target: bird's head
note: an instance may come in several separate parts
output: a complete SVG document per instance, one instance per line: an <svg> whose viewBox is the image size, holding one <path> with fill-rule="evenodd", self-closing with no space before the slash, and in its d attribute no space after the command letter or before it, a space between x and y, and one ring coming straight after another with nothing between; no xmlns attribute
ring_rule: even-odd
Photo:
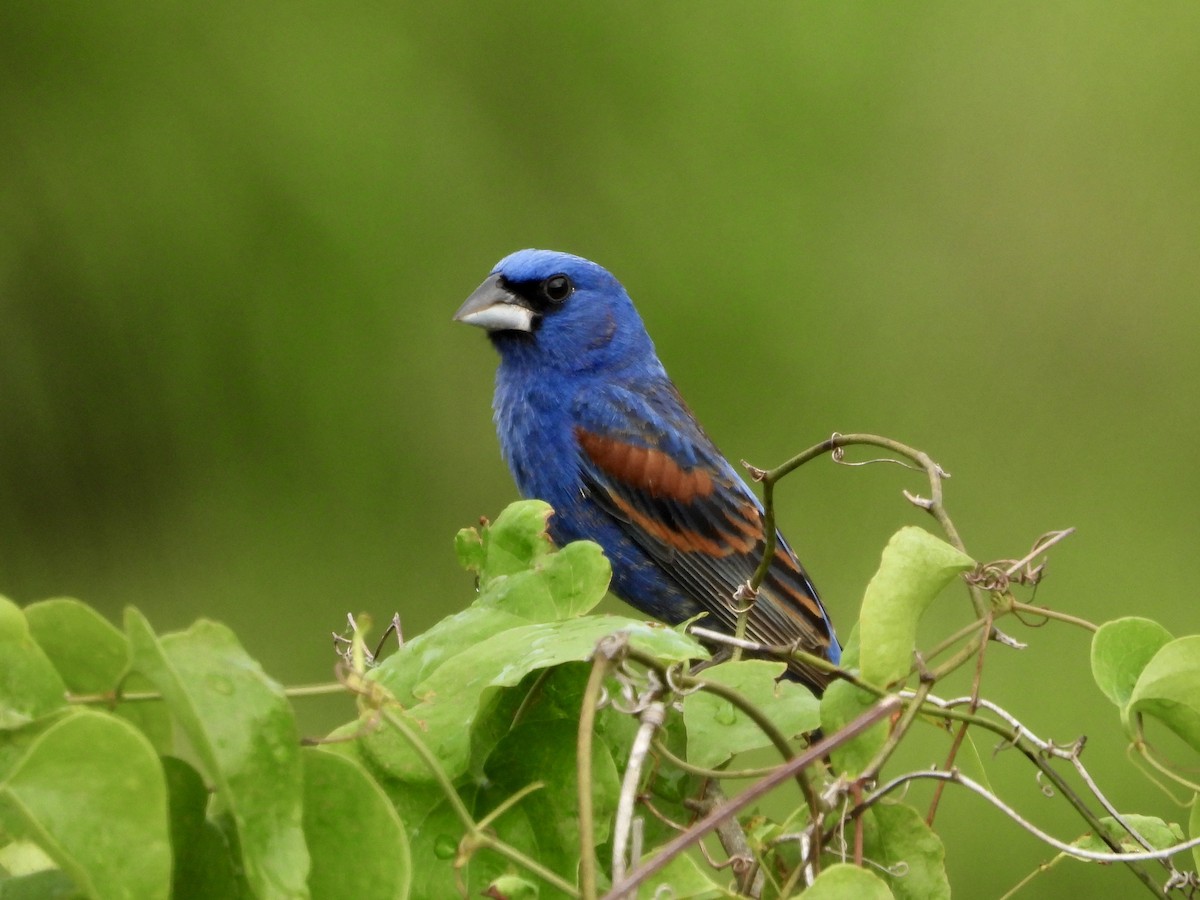
<svg viewBox="0 0 1200 900"><path fill-rule="evenodd" d="M563 252L527 249L516 252L499 261L489 276L457 310L454 320L484 328L505 361L546 367L565 372L578 372L655 360L653 347L638 314L622 285L604 268L586 259Z"/></svg>

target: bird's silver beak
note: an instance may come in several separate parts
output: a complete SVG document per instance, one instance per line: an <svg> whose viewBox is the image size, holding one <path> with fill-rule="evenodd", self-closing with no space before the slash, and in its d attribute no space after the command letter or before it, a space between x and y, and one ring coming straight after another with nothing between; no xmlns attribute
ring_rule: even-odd
<svg viewBox="0 0 1200 900"><path fill-rule="evenodd" d="M488 331L516 331L529 332L533 330L534 311L524 304L523 299L505 287L499 273L490 276L471 294L454 315L454 320L486 329Z"/></svg>

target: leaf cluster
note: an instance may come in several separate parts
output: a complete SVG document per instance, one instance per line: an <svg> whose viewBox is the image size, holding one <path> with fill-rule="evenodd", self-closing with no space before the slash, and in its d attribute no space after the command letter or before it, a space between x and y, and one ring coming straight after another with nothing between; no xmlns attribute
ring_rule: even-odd
<svg viewBox="0 0 1200 900"><path fill-rule="evenodd" d="M266 674L222 624L201 620L182 632L159 635L136 609L127 610L120 630L79 601L57 599L21 607L0 602L0 897L574 897L656 895L680 897L948 898L950 891L934 796L927 812L895 789L925 778L961 787L1000 807L967 731L993 733L1015 748L1080 811L1082 836L1070 843L1046 840L1066 856L1127 864L1149 891L1162 891L1143 867L1150 862L1184 885L1175 860L1200 827L1118 812L1096 787L1082 797L1058 770L1065 764L1086 780L1080 748L1043 741L975 688L967 701L941 701L932 689L952 672L980 661L996 620L1033 609L1014 599L1010 584L993 583L986 617L922 652L917 625L947 587L984 570L963 551L916 527L901 528L885 548L834 682L820 699L787 677L777 649L698 641L704 621L674 628L594 611L608 587L610 568L598 545L581 541L556 550L544 533L550 507L526 500L455 539L459 560L477 579L473 602L377 662L358 631L350 637L334 686L355 706L346 723L317 746L301 746L290 695ZM1154 719L1193 750L1200 750L1200 636L1177 638L1146 619L1121 619L1096 630L1091 663L1097 686L1114 703L1134 749L1160 781L1200 791L1155 751L1144 724ZM944 734L950 753L936 770L896 771L895 750L917 726Z"/></svg>

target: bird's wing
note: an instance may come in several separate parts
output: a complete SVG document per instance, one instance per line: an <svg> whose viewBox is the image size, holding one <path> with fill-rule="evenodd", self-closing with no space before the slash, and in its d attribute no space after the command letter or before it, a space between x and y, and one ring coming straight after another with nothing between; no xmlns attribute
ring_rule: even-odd
<svg viewBox="0 0 1200 900"><path fill-rule="evenodd" d="M669 381L655 393L615 391L589 395L577 411L575 436L580 452L585 487L598 502L689 596L706 609L722 630L732 633L738 618L733 593L753 575L765 549L761 506L697 423ZM831 625L811 582L789 546L781 538L747 625L747 637L760 643L786 645L796 642L806 651L826 656L835 644ZM805 681L823 687L829 677L799 663L792 666Z"/></svg>

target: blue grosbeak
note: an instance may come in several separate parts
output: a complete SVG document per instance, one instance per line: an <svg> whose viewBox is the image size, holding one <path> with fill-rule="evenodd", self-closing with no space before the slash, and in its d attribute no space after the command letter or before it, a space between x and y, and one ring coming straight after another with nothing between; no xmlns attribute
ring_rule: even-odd
<svg viewBox="0 0 1200 900"><path fill-rule="evenodd" d="M608 271L586 259L560 252L523 249L501 260L455 314L455 320L485 328L500 356L493 410L503 455L523 496L545 499L555 510L548 527L556 543L588 538L600 544L613 565L613 591L634 607L672 625L706 611L706 625L732 634L737 619L734 591L752 576L765 547L760 503L700 427L669 378L625 289ZM783 537L748 621L747 638L767 644L792 644L838 663L841 649L814 586ZM789 674L820 693L829 676L793 660Z"/></svg>

